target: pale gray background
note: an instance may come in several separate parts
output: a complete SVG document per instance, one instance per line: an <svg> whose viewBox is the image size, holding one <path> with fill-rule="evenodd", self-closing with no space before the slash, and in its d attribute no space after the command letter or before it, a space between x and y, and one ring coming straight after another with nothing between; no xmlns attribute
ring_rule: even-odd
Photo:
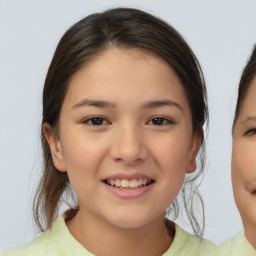
<svg viewBox="0 0 256 256"><path fill-rule="evenodd" d="M234 203L230 179L231 133L231 126L237 93L237 88L240 74L253 45L256 41L256 0L250 0L157 0L139 1L133 0L117 0L113 1L99 0L46 0L42 1L8 0L0 0L0 115L1 119L0 132L0 153L1 157L0 166L0 250L26 243L34 236L34 227L31 221L31 196L35 186L41 166L40 158L39 129L41 110L41 93L46 72L57 43L61 36L72 24L90 13L103 10L107 8L121 6L138 7L157 15L169 22L183 35L194 51L202 65L208 88L210 112L210 125L207 148L208 152L208 163L206 175L201 188L205 204L206 214L206 230L205 237L218 244L230 238L238 232L242 231L242 224ZM180 219L179 224L189 230L185 223Z"/></svg>

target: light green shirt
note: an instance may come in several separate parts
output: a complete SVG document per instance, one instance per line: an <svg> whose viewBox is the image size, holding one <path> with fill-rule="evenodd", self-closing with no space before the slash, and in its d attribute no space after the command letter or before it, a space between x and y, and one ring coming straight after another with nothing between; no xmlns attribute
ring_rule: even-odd
<svg viewBox="0 0 256 256"><path fill-rule="evenodd" d="M72 236L67 227L63 216L60 216L53 224L52 228L48 230L39 236L34 240L25 246L10 249L0 254L0 256L72 256L93 256L93 254L88 251ZM203 240L196 236L190 234L185 231L176 225L175 227L176 231L174 239L169 249L165 252L163 256L210 256L215 255L216 248L212 243L206 240Z"/></svg>
<svg viewBox="0 0 256 256"><path fill-rule="evenodd" d="M220 256L256 256L256 251L253 247L248 241L244 235L244 233L239 233L239 234L232 238L232 239L225 242L218 247L217 252L218 252L217 255Z"/></svg>

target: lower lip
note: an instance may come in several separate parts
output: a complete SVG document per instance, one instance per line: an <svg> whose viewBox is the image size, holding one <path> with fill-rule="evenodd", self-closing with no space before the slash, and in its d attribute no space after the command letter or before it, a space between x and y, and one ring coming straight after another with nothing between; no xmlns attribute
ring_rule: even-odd
<svg viewBox="0 0 256 256"><path fill-rule="evenodd" d="M140 188L130 189L124 189L126 188L121 189L114 186L106 185L108 184L103 183L109 191L110 191L115 195L121 198L126 199L133 199L138 198L142 196L148 192L152 187L154 183L152 183L146 186L138 187Z"/></svg>

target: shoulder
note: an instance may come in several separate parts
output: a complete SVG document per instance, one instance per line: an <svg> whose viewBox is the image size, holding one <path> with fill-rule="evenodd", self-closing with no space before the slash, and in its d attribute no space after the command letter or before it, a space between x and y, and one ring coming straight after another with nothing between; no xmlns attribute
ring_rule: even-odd
<svg viewBox="0 0 256 256"><path fill-rule="evenodd" d="M61 216L53 222L52 228L48 230L39 236L27 245L20 247L10 249L4 252L0 256L57 256L61 255L62 256L67 255L92 256L82 245L78 243L78 242L71 234L66 226L64 217Z"/></svg>
<svg viewBox="0 0 256 256"><path fill-rule="evenodd" d="M222 244L218 247L218 255L221 256L230 256L228 255L237 256L243 255L250 256L256 256L256 251L253 247L248 241L244 235L244 233L239 233L230 240L227 241Z"/></svg>
<svg viewBox="0 0 256 256"><path fill-rule="evenodd" d="M48 244L50 240L51 232L52 231L48 230L47 231L40 235L31 242L28 244L24 246L21 246L9 249L6 251L1 253L0 256L24 256L22 255L26 256L35 255L35 253L36 251L36 255L41 256L42 255L47 255L46 252L48 245Z"/></svg>
<svg viewBox="0 0 256 256"><path fill-rule="evenodd" d="M194 235L192 235L177 225L175 223L175 234L173 242L170 247L169 250L162 256L176 256L180 255L201 256L206 256L204 255L211 256L216 255L216 247L213 243L208 240L203 239L198 236Z"/></svg>
<svg viewBox="0 0 256 256"><path fill-rule="evenodd" d="M62 215L61 217L60 217L54 222L52 228L49 229L37 237L29 243L26 245L13 248L9 249L8 250L3 252L1 256L32 256L36 255L38 256L49 255L49 251L52 246L52 243L55 238L56 234L55 235L56 231L60 229L60 226L62 222ZM53 254L51 253L51 255L55 255ZM63 221L64 223L64 218Z"/></svg>
<svg viewBox="0 0 256 256"><path fill-rule="evenodd" d="M184 246L183 248L184 252L187 251L188 253L188 255L205 256L205 255L209 256L211 255L215 255L216 250L216 246L211 242L209 240L203 239L201 237L194 235L191 234L184 230L180 227L177 225L176 224L175 229L176 227L177 237L179 240L178 242L182 242ZM191 253L191 254L189 253L190 251Z"/></svg>

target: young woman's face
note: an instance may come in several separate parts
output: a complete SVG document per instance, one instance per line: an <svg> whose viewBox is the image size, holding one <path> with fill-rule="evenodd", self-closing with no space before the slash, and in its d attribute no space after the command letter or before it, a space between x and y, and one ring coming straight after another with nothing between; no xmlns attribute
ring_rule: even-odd
<svg viewBox="0 0 256 256"><path fill-rule="evenodd" d="M234 130L232 158L232 180L235 199L236 203L241 215L243 222L247 239L256 247L256 171L256 79L255 77L250 86L243 104Z"/></svg>
<svg viewBox="0 0 256 256"><path fill-rule="evenodd" d="M201 137L201 131L193 133L190 107L183 88L178 78L172 69L161 59L148 53L135 49L130 50L114 48L109 48L81 68L72 78L61 110L58 137L52 134L48 135L55 165L59 171L67 172L72 186L78 197L80 209L79 213L88 216L95 216L116 226L126 228L136 228L147 224L159 217L163 218L165 210L174 200L182 187L185 173L195 171L195 158L199 148Z"/></svg>

